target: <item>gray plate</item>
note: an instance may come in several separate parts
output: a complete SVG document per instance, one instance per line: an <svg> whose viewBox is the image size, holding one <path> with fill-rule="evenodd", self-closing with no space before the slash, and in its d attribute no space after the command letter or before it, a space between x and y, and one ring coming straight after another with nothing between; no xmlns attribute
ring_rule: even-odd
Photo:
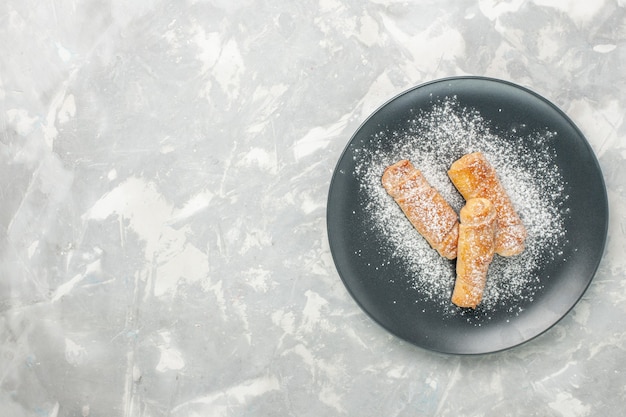
<svg viewBox="0 0 626 417"><path fill-rule="evenodd" d="M580 131L566 115L546 99L529 90L505 81L478 77L456 77L426 83L402 93L382 106L363 123L351 139L340 158L331 181L327 209L327 226L331 252L339 274L350 294L368 315L391 333L420 347L441 352L459 354L475 354L499 351L521 344L543 333L567 314L582 296L592 280L603 254L608 224L608 205L606 191L601 171L593 151ZM359 201L360 185L355 173L354 149L373 146L373 137L380 131L402 131L416 111L430 109L434 100L455 95L460 104L475 109L496 128L505 129L512 125L525 124L529 130L546 128L558 134L550 146L554 146L555 162L560 168L567 188L569 216L564 222L569 236L561 257L543 265L539 277L550 277L541 282L542 286L531 300L519 306L524 313L512 315L506 304L490 312L490 317L478 326L469 323L466 313L443 317L430 299L416 299L414 292L406 292L404 286L394 284L390 281L401 281L406 272L402 266L395 263L374 270L369 265L386 265L379 250L381 243L367 234L366 214ZM380 278L391 276L394 280Z"/></svg>

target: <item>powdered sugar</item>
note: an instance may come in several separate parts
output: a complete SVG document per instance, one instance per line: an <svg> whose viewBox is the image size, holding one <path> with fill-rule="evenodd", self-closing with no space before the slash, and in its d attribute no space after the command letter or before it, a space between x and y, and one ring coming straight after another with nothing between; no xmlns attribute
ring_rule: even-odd
<svg viewBox="0 0 626 417"><path fill-rule="evenodd" d="M509 195L528 232L525 251L519 255L507 258L495 256L489 270L481 310L487 312L496 308L506 308L515 314L521 310L521 305L531 300L549 276L541 276L542 266L561 256L561 249L567 240L567 232L564 227L566 195L564 181L558 167L554 163L554 147L549 145L555 138L555 133L547 131L530 131L524 126L509 126L506 131L495 130L475 109L462 108L454 96L433 103L431 110L415 114L403 131L380 131L365 148L354 150L355 174L361 186L361 205L367 216L368 225L379 237L381 244L380 250L388 264L397 263L405 270L404 276L389 278L396 285L406 284L407 290L416 292L416 299L425 298L435 301L441 311L451 313L459 312L449 301L455 277L455 263L440 256L411 225L392 197L388 195L381 183L381 177L385 168L402 159L409 159L432 186L440 192L458 214L465 202L447 176L447 171L452 163L465 154L480 150L494 167L502 184Z"/></svg>

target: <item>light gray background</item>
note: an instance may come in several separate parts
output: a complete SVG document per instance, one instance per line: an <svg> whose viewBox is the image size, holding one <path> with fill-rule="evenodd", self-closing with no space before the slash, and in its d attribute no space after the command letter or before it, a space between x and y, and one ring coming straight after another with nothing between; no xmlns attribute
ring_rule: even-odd
<svg viewBox="0 0 626 417"><path fill-rule="evenodd" d="M0 413L5 416L388 416L620 416L626 399L626 325L626 257L626 127L624 120L626 97L626 5L625 1L469 0L396 1L388 0L250 1L6 0L0 4ZM325 232L326 197L333 168L349 138L363 120L387 99L418 83L463 73L507 79L535 90L562 108L588 137L605 175L611 211L607 249L595 280L575 310L549 332L521 347L489 356L463 357L434 354L400 341L371 321L348 295L334 267Z"/></svg>

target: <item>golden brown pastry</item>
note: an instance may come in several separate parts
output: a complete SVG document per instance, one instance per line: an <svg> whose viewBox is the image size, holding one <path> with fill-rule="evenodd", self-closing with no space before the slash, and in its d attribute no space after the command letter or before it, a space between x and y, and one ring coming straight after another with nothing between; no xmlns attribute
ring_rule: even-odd
<svg viewBox="0 0 626 417"><path fill-rule="evenodd" d="M456 252L458 233L458 218L456 213L438 191L431 187L420 171L415 168L409 160L402 160L388 167L382 175L382 183L388 193L393 197L408 219L429 244L445 258L452 259L456 258Z"/></svg>
<svg viewBox="0 0 626 417"><path fill-rule="evenodd" d="M457 275L451 301L459 307L476 308L481 301L486 282L486 277L489 265L493 259L496 239L496 213L494 205L488 200L483 198L473 198L468 200L460 212L460 219L456 267Z"/></svg>
<svg viewBox="0 0 626 417"><path fill-rule="evenodd" d="M497 216L496 253L502 256L512 256L523 252L527 232L512 204L510 199L497 176L495 170L480 151L466 155L454 162L448 172L450 178L463 197L467 200L474 198L487 198L494 204Z"/></svg>

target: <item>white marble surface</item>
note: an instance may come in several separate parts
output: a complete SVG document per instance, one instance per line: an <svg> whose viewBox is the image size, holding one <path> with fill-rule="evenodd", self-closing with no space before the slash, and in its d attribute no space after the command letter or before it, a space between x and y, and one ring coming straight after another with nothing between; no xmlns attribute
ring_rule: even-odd
<svg viewBox="0 0 626 417"><path fill-rule="evenodd" d="M626 3L622 0L486 0L360 1L142 0L4 0L0 5L0 410L1 416L363 416L620 416L626 399L626 296L626 163ZM367 115L393 95L424 81L460 74L486 75L528 86L559 105L587 135L604 171L610 205L610 227L606 251L595 280L577 307L548 333L513 350L479 357L446 356L425 351L389 335L364 314L345 290L330 256L325 226L326 198L332 171L347 141Z"/></svg>

